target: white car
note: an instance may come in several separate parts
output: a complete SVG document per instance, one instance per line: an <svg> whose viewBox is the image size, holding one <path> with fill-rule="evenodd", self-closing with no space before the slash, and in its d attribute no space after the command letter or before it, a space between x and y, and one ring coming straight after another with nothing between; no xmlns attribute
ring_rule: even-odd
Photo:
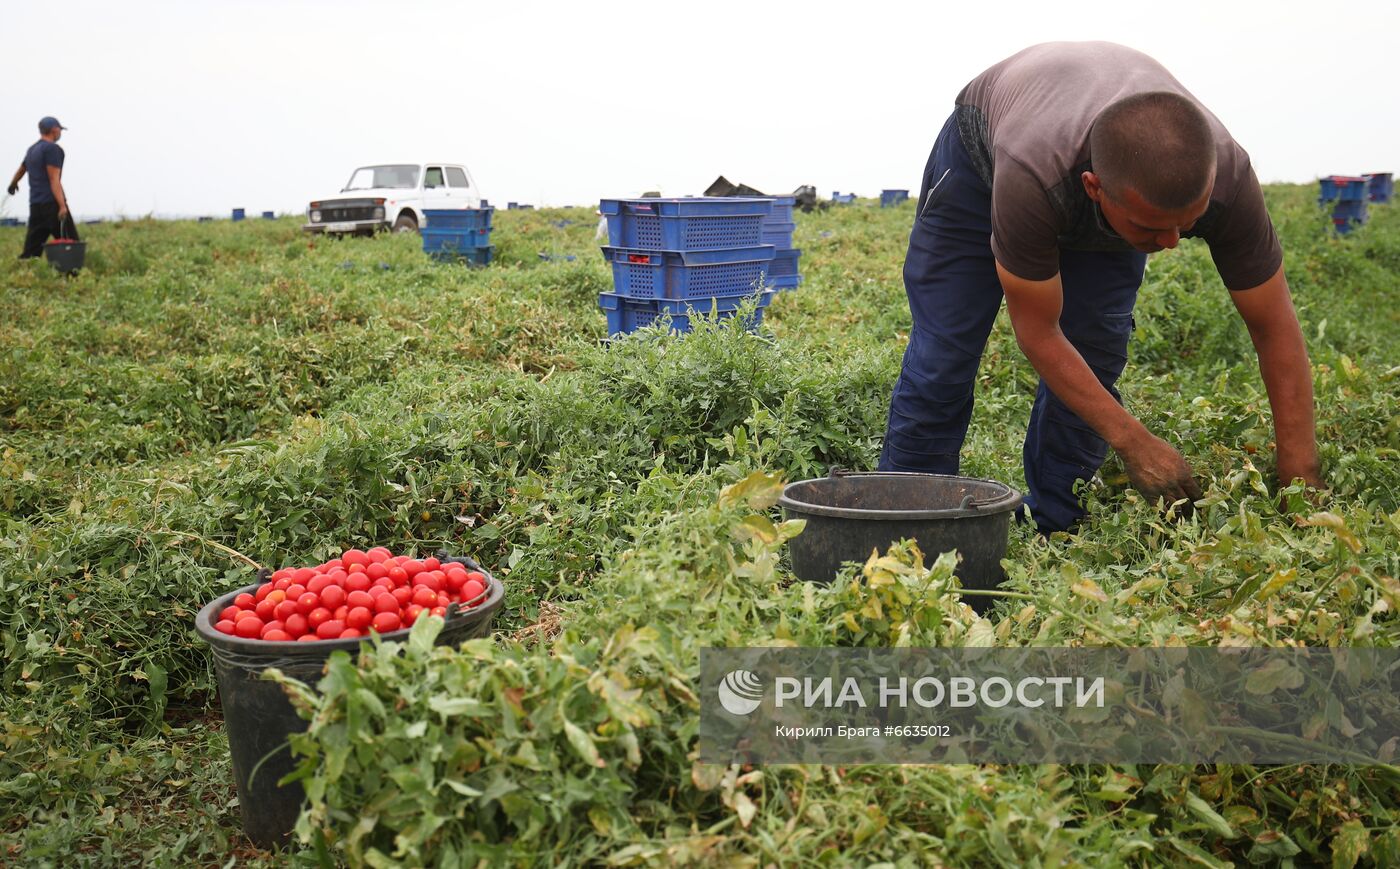
<svg viewBox="0 0 1400 869"><path fill-rule="evenodd" d="M461 164L440 163L371 165L356 169L349 181L336 197L311 201L307 209L307 221L302 228L310 233L366 234L389 227L396 232L413 232L425 225L424 211L438 209L472 209L481 207L481 197L469 171Z"/></svg>

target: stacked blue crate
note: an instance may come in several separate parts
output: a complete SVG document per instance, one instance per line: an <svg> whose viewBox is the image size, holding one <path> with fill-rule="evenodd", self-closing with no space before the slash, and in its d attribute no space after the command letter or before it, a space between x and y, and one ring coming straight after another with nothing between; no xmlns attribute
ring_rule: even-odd
<svg viewBox="0 0 1400 869"><path fill-rule="evenodd" d="M773 294L759 291L775 252L775 246L763 243L763 227L774 206L770 199L698 197L677 199L604 199L598 208L608 224L609 245L601 249L613 272L614 293L600 293L599 304L607 317L610 334L628 333L668 316L672 331L689 332L691 314L715 311L719 317L733 316L747 300L756 298L757 307L749 325L756 326Z"/></svg>
<svg viewBox="0 0 1400 869"><path fill-rule="evenodd" d="M475 209L424 210L425 224L420 231L422 238L423 250L438 261L463 261L472 265L488 265L493 257L494 248L490 243L494 207Z"/></svg>
<svg viewBox="0 0 1400 869"><path fill-rule="evenodd" d="M1393 196L1393 173L1371 173L1363 176L1367 182L1368 197L1371 202L1379 204L1391 203Z"/></svg>
<svg viewBox="0 0 1400 869"><path fill-rule="evenodd" d="M778 196L772 198L773 205L772 210L762 225L762 244L775 246L774 258L766 271L766 286L775 290L795 290L802 281L798 266L801 251L793 246L795 196Z"/></svg>
<svg viewBox="0 0 1400 869"><path fill-rule="evenodd" d="M1332 175L1320 179L1319 205L1325 205L1330 202L1335 203L1332 213L1333 230L1339 234L1349 233L1354 227L1367 221L1368 179L1360 176L1348 176Z"/></svg>
<svg viewBox="0 0 1400 869"><path fill-rule="evenodd" d="M886 189L881 191L880 204L882 208L894 207L909 199L909 191L906 189Z"/></svg>

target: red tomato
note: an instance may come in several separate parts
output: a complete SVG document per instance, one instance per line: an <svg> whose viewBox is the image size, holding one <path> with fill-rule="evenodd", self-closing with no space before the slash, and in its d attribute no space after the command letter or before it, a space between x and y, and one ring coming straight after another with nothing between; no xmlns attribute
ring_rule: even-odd
<svg viewBox="0 0 1400 869"><path fill-rule="evenodd" d="M273 611L276 605L271 601L265 598L255 604L254 611L258 617L264 621L272 620L273 616Z"/></svg>
<svg viewBox="0 0 1400 869"><path fill-rule="evenodd" d="M469 571L467 574L467 579L470 580L475 579L485 585L486 581L486 578L484 574L478 571Z"/></svg>
<svg viewBox="0 0 1400 869"><path fill-rule="evenodd" d="M350 607L373 607L374 596L366 590L357 590L349 593L346 598L345 604Z"/></svg>
<svg viewBox="0 0 1400 869"><path fill-rule="evenodd" d="M293 639L288 633L283 630L272 630L264 633L261 638L266 641L273 642L287 642Z"/></svg>
<svg viewBox="0 0 1400 869"><path fill-rule="evenodd" d="M332 582L327 574L317 574L310 579L306 584L306 590L319 595Z"/></svg>
<svg viewBox="0 0 1400 869"><path fill-rule="evenodd" d="M339 585L343 584L348 575L347 571L341 567L335 567L326 574L333 584Z"/></svg>
<svg viewBox="0 0 1400 869"><path fill-rule="evenodd" d="M364 633L362 630L354 628L347 628L339 636L340 639L357 638L363 637Z"/></svg>
<svg viewBox="0 0 1400 869"><path fill-rule="evenodd" d="M438 592L437 597L437 604L441 607L445 607L453 601L447 592Z"/></svg>
<svg viewBox="0 0 1400 869"><path fill-rule="evenodd" d="M231 605L226 607L219 613L218 620L221 621L225 620L236 621L238 616L243 611L238 605Z"/></svg>
<svg viewBox="0 0 1400 869"><path fill-rule="evenodd" d="M388 571L384 564L379 562L368 564L365 573L373 580L383 579L387 576Z"/></svg>
<svg viewBox="0 0 1400 869"><path fill-rule="evenodd" d="M405 610L402 619L403 626L412 626L415 622L421 613L425 611L422 606L415 604L410 604Z"/></svg>
<svg viewBox="0 0 1400 869"><path fill-rule="evenodd" d="M246 615L235 624L235 631L236 635L242 638L255 639L260 636L263 625L262 620L254 615Z"/></svg>
<svg viewBox="0 0 1400 869"><path fill-rule="evenodd" d="M284 577L270 583L270 589L280 590L284 590L290 586L294 581L291 577Z"/></svg>
<svg viewBox="0 0 1400 869"><path fill-rule="evenodd" d="M291 575L294 571L294 569L289 567L285 567L275 570L270 576L270 580L275 581Z"/></svg>
<svg viewBox="0 0 1400 869"><path fill-rule="evenodd" d="M385 577L376 580L373 582L369 591L372 595L377 596L376 592L381 590L386 591L391 591L394 587L392 581Z"/></svg>
<svg viewBox="0 0 1400 869"><path fill-rule="evenodd" d="M298 599L304 594L311 590L301 583L293 583L286 588L285 593L287 597L294 600Z"/></svg>
<svg viewBox="0 0 1400 869"><path fill-rule="evenodd" d="M322 622L316 629L316 636L321 639L334 639L339 637L344 631L346 627L344 621L333 619Z"/></svg>
<svg viewBox="0 0 1400 869"><path fill-rule="evenodd" d="M298 638L309 631L310 627L306 616L298 613L290 616L284 620L285 629L293 638Z"/></svg>
<svg viewBox="0 0 1400 869"><path fill-rule="evenodd" d="M361 606L350 609L346 615L344 622L348 627L360 629L368 627L372 620L373 616L373 612L368 608Z"/></svg>
<svg viewBox="0 0 1400 869"><path fill-rule="evenodd" d="M475 579L470 579L462 586L461 595L464 600L471 600L483 594L485 590L485 586L479 581Z"/></svg>
<svg viewBox="0 0 1400 869"><path fill-rule="evenodd" d="M316 571L309 568L303 567L295 570L291 577L292 581L303 585L313 577Z"/></svg>
<svg viewBox="0 0 1400 869"><path fill-rule="evenodd" d="M285 622L290 616L297 614L301 612L299 602L291 600L284 600L276 605L274 609L274 617Z"/></svg>
<svg viewBox="0 0 1400 869"><path fill-rule="evenodd" d="M333 610L346 602L348 596L345 589L336 585L329 585L320 592L320 599L323 605Z"/></svg>
<svg viewBox="0 0 1400 869"><path fill-rule="evenodd" d="M275 606L288 598L286 591L274 589L263 599L270 602Z"/></svg>
<svg viewBox="0 0 1400 869"><path fill-rule="evenodd" d="M312 642L320 639L313 633L306 633L297 638L297 642Z"/></svg>
<svg viewBox="0 0 1400 869"><path fill-rule="evenodd" d="M412 604L425 608L429 608L437 605L437 593L425 587L420 587L414 591L412 599Z"/></svg>
<svg viewBox="0 0 1400 869"><path fill-rule="evenodd" d="M466 581L466 577L465 572L455 572L447 573L445 587L452 592L459 592Z"/></svg>
<svg viewBox="0 0 1400 869"><path fill-rule="evenodd" d="M446 615L446 608L443 606L436 606L429 611L432 616L445 617Z"/></svg>
<svg viewBox="0 0 1400 869"><path fill-rule="evenodd" d="M391 612L397 614L400 608L400 604L396 597L393 593L386 593L377 597L374 602L374 612L382 614Z"/></svg>
<svg viewBox="0 0 1400 869"><path fill-rule="evenodd" d="M283 622L275 620L263 625L260 635L261 638L265 639L268 632L273 630L280 631L285 631L285 626Z"/></svg>
<svg viewBox="0 0 1400 869"><path fill-rule="evenodd" d="M319 606L309 612L306 616L309 628L314 631L318 629L325 622L331 620L332 612L324 607Z"/></svg>
<svg viewBox="0 0 1400 869"><path fill-rule="evenodd" d="M387 576L396 587L405 585L408 581L408 577L406 571L400 566L395 565L387 570Z"/></svg>
<svg viewBox="0 0 1400 869"><path fill-rule="evenodd" d="M413 595L413 590L405 586L394 589L391 593L400 608L404 607L410 603Z"/></svg>
<svg viewBox="0 0 1400 869"><path fill-rule="evenodd" d="M334 610L332 618L337 620L344 621L349 608L345 605L341 605Z"/></svg>
<svg viewBox="0 0 1400 869"><path fill-rule="evenodd" d="M423 564L427 570L436 571L441 567L441 562L436 557L430 557L423 559Z"/></svg>
<svg viewBox="0 0 1400 869"><path fill-rule="evenodd" d="M404 562L402 566L405 571L408 578L411 579L427 569L423 563L413 559Z"/></svg>
<svg viewBox="0 0 1400 869"><path fill-rule="evenodd" d="M228 635L234 635L236 630L235 623L227 619L220 619L214 626L215 630Z"/></svg>
<svg viewBox="0 0 1400 869"><path fill-rule="evenodd" d="M297 610L304 615L309 615L312 611L321 606L320 598L316 595L308 591L301 595L296 600Z"/></svg>
<svg viewBox="0 0 1400 869"><path fill-rule="evenodd" d="M252 594L246 593L241 593L234 598L234 605L242 609L249 610L253 609L257 602L267 595L264 594L260 597L256 597Z"/></svg>
<svg viewBox="0 0 1400 869"><path fill-rule="evenodd" d="M367 550L367 554L372 562L381 562L389 560L393 557L392 552L386 547L378 546Z"/></svg>
<svg viewBox="0 0 1400 869"><path fill-rule="evenodd" d="M372 629L380 633L388 633L400 629L402 622L399 612L380 612L375 615L372 622Z"/></svg>
<svg viewBox="0 0 1400 869"><path fill-rule="evenodd" d="M415 587L421 587L426 588L434 592L441 590L442 584L437 577L436 572L424 572L415 577L412 582Z"/></svg>
<svg viewBox="0 0 1400 869"><path fill-rule="evenodd" d="M371 586L371 581L365 573L361 572L354 572L349 574L344 584L344 588L349 591L365 591Z"/></svg>
<svg viewBox="0 0 1400 869"><path fill-rule="evenodd" d="M343 554L341 558L341 562L347 569L354 564L366 565L370 562L367 555L364 551L357 549L348 549Z"/></svg>

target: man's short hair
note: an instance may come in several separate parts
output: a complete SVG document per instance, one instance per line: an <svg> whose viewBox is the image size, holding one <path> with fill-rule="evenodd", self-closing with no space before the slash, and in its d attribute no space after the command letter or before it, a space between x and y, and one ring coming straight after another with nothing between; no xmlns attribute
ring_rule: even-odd
<svg viewBox="0 0 1400 869"><path fill-rule="evenodd" d="M1119 196L1125 188L1133 188L1150 204L1163 209L1183 208L1194 203L1209 191L1214 175L1216 152L1212 130L1206 113L1190 99L1173 92L1146 92L1122 98L1100 112L1089 133L1091 168L1110 195Z"/></svg>

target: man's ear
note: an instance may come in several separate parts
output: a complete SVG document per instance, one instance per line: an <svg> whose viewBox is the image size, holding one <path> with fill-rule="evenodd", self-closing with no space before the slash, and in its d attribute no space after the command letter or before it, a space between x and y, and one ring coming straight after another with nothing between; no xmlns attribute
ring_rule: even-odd
<svg viewBox="0 0 1400 869"><path fill-rule="evenodd" d="M1101 183L1098 177L1094 172L1085 170L1081 175L1081 180L1087 195L1093 202L1100 203L1103 196L1103 191Z"/></svg>

